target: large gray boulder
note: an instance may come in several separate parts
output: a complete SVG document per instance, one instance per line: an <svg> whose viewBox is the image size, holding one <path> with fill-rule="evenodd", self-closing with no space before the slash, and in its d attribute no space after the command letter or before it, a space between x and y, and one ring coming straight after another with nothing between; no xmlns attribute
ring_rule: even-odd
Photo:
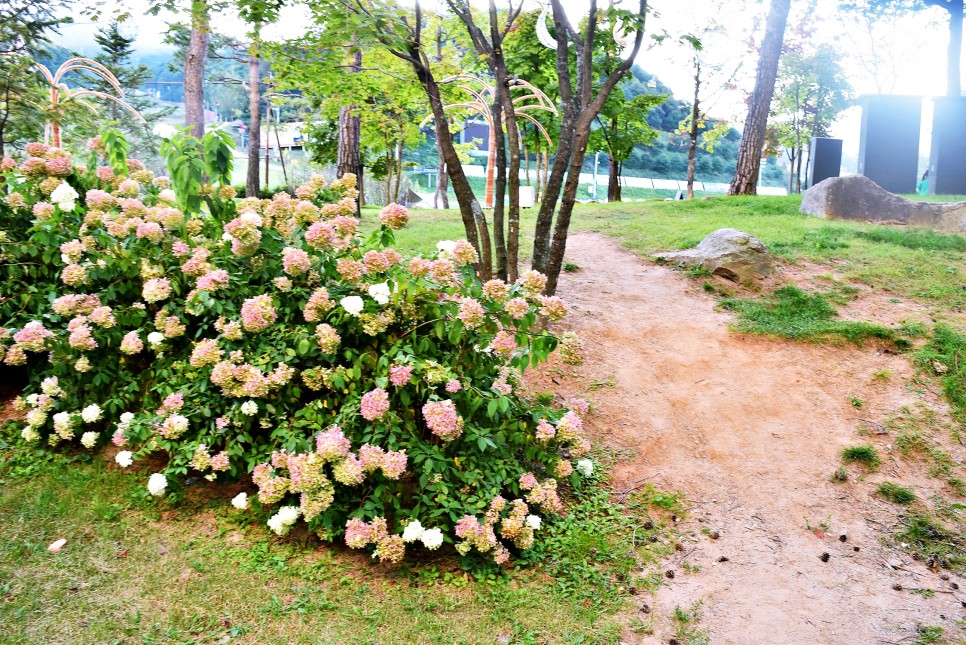
<svg viewBox="0 0 966 645"><path fill-rule="evenodd" d="M725 228L714 231L704 238L695 248L677 252L660 253L654 256L660 261L681 267L699 266L714 274L735 282L744 283L753 279L770 275L774 272L773 259L762 242L750 234L731 228Z"/></svg>
<svg viewBox="0 0 966 645"><path fill-rule="evenodd" d="M838 219L921 226L941 231L958 232L966 231L966 202L949 202L945 203L910 201L887 191L866 177L857 175L828 178L804 191L800 208L802 212L827 219Z"/></svg>

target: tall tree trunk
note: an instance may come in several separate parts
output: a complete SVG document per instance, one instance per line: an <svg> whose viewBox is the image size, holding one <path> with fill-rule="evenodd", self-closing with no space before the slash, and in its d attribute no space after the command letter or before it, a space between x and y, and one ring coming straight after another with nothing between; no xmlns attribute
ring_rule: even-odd
<svg viewBox="0 0 966 645"><path fill-rule="evenodd" d="M505 137L503 130L503 93L499 88L499 76L495 82L491 112L490 146L487 168L487 193L486 202L493 207L493 239L495 254L494 277L507 280L507 259L505 217L505 201L507 185L507 173Z"/></svg>
<svg viewBox="0 0 966 645"><path fill-rule="evenodd" d="M796 162L795 185L795 193L801 193L802 189L801 188L802 161L804 149L800 144L798 154L798 158Z"/></svg>
<svg viewBox="0 0 966 645"><path fill-rule="evenodd" d="M339 134L337 154L337 176L342 177L347 174L354 174L357 178L357 182L362 173L361 153L360 148L361 121L353 105L341 106L339 117ZM349 73L360 73L362 62L362 56L361 49L356 49L352 54L352 61L348 68ZM360 189L356 204L356 215L361 216L362 193ZM387 190L387 201L390 195Z"/></svg>
<svg viewBox="0 0 966 645"><path fill-rule="evenodd" d="M589 139L592 117L587 119L585 114L585 118L577 120L570 156L570 162L567 172L567 178L561 199L546 269L547 281L545 293L551 295L555 293L565 254L568 231L579 184L579 177Z"/></svg>
<svg viewBox="0 0 966 645"><path fill-rule="evenodd" d="M447 171L459 204L461 216L468 241L474 246L481 258L476 268L482 280L489 280L492 276L492 249L486 220L482 209L464 172L454 145L438 84L420 50L418 42L407 43L410 60L423 62L412 62L414 72L427 94L433 116L437 134Z"/></svg>
<svg viewBox="0 0 966 645"><path fill-rule="evenodd" d="M252 44L248 62L249 68L249 104L250 116L248 130L249 137L247 149L248 157L248 164L245 193L246 197L258 197L260 185L259 163L260 159L261 100L258 50L259 42L256 38Z"/></svg>
<svg viewBox="0 0 966 645"><path fill-rule="evenodd" d="M608 162L609 166L608 175L607 202L614 202L621 201L619 186L619 181L620 167L613 154L614 153L608 153Z"/></svg>
<svg viewBox="0 0 966 645"><path fill-rule="evenodd" d="M791 0L772 0L766 22L766 28L760 54L755 87L751 100L740 144L735 176L728 192L732 195L757 195L757 185L762 153L765 139L768 115L775 84L786 24Z"/></svg>
<svg viewBox="0 0 966 645"><path fill-rule="evenodd" d="M191 0L191 32L184 65L184 85L185 125L190 128L190 134L200 138L204 133L205 124L204 117L204 74L210 36L210 10L207 0Z"/></svg>
<svg viewBox="0 0 966 645"><path fill-rule="evenodd" d="M700 74L700 62L695 56L694 63L695 70L694 81L694 93L691 114L691 125L689 135L690 142L688 154L687 185L687 195L688 199L694 199L694 184L696 165L696 154L698 137L700 92L701 77Z"/></svg>

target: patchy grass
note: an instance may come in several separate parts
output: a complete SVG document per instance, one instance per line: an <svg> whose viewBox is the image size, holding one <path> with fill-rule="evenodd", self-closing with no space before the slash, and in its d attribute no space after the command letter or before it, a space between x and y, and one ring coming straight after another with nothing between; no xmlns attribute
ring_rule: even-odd
<svg viewBox="0 0 966 645"><path fill-rule="evenodd" d="M966 329L966 270L966 238L917 228L876 225L859 222L822 220L799 212L800 196L717 197L707 200L579 205L575 212L572 229L596 231L613 237L638 254L648 257L655 252L693 247L710 232L725 227L736 228L758 237L773 253L789 263L808 261L832 266L844 281L859 283L924 303L937 319Z"/></svg>
<svg viewBox="0 0 966 645"><path fill-rule="evenodd" d="M0 593L0 625L8 642L226 642L243 638L246 642L401 643L551 642L617 642L622 625L615 615L634 588L651 589L661 581L659 567L649 573L649 565L674 548L656 492L621 503L610 495L603 484L574 496L567 517L545 521L536 547L507 570L450 553L424 554L392 568L377 564L364 553L324 543L304 532L284 540L274 538L256 513L234 511L227 502L239 488L201 483L186 490L181 502L150 499L144 487L145 473L127 473L95 457L93 464L62 458L32 464L32 455L8 451L0 465ZM60 537L68 541L60 554L47 553L47 546Z"/></svg>
<svg viewBox="0 0 966 645"><path fill-rule="evenodd" d="M859 344L872 339L887 341L894 345L905 347L909 342L892 329L870 323L836 319L836 312L827 295L807 293L789 284L761 298L726 298L721 301L722 307L737 314L738 319L734 326L740 331L803 341L826 342L832 340L844 341Z"/></svg>
<svg viewBox="0 0 966 645"><path fill-rule="evenodd" d="M897 504L906 505L910 504L916 500L916 495L912 490L899 485L893 482L886 481L879 484L876 490L878 494L887 500Z"/></svg>
<svg viewBox="0 0 966 645"><path fill-rule="evenodd" d="M881 464L881 460L875 447L868 444L863 445L851 446L843 449L841 457L844 463L857 464L861 465L868 470L876 470Z"/></svg>
<svg viewBox="0 0 966 645"><path fill-rule="evenodd" d="M966 337L948 325L937 324L930 340L916 355L917 366L940 377L945 395L952 405L954 417L961 423L966 422Z"/></svg>
<svg viewBox="0 0 966 645"><path fill-rule="evenodd" d="M900 529L893 535L895 542L909 544L909 549L928 565L961 571L966 567L966 535L963 531L962 523L955 529L950 529L941 521L930 513L917 511L903 515L900 519Z"/></svg>

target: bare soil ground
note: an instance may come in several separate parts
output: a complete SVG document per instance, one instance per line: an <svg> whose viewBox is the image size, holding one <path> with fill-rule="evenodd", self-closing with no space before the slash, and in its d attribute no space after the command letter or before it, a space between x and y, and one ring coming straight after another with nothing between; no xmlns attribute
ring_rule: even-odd
<svg viewBox="0 0 966 645"><path fill-rule="evenodd" d="M891 478L913 487L923 500L944 488L942 482L925 476L925 466L894 455L888 434L861 435L905 406L926 406L942 417L948 412L935 384L920 383L908 358L882 349L793 343L737 334L727 330L731 315L717 311L714 298L680 273L640 260L603 236L582 233L569 238L567 257L582 269L562 276L559 292L572 307L567 322L583 339L587 360L575 379L564 379L556 387L565 395L585 395L597 408L588 421L595 436L622 454L613 473L617 490L626 490L650 481L661 489L682 492L692 504L690 516L681 523L684 550L664 566L675 573L647 603L655 618L651 635L626 630L625 643L674 643L673 609L702 601L699 627L717 644L857 644L918 642L920 626L941 626L950 643L966 642L966 581L956 574L930 569L884 539L900 510L873 494L876 482ZM871 441L883 456L883 468L872 475L850 467L848 483L833 483L829 477L839 466L842 447ZM876 294L868 307L859 300L850 308L865 319L887 323L923 315L910 304L889 308L889 299ZM809 268L792 267L788 278L800 283L808 279ZM947 442L952 458L961 464L966 454L962 446ZM910 590L934 589L930 598Z"/></svg>

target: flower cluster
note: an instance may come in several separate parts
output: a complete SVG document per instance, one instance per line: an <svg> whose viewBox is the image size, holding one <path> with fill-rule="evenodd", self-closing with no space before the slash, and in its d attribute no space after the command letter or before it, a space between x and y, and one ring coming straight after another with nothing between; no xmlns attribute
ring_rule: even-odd
<svg viewBox="0 0 966 645"><path fill-rule="evenodd" d="M328 183L316 176L292 195L234 200L230 187L207 184L188 196L177 179L156 178L137 161L119 165L106 136L88 149L97 160L87 168L74 168L68 154L41 144L29 145L25 161L0 161L0 172L8 189L0 209L13 260L11 284L35 283L38 295L24 305L19 293L0 292L0 355L4 364L26 366L31 384L18 405L23 416L22 439L43 447L69 442L94 450L108 439L120 449L113 460L122 469L162 451L168 465L147 480L149 494L161 497L189 471L208 479L252 477L260 504L275 506L265 518L274 534L285 535L300 521L326 539L344 538L352 548L370 548L381 561L398 562L416 544L433 551L448 541L464 552L472 547L504 563L511 549L528 549L544 515L561 509L559 488L594 473L577 401L566 410L525 399L520 369L548 358L551 334L544 326L567 313L562 300L541 295L546 279L531 271L513 283L476 279L477 250L466 240L440 242L433 256L406 258L390 247L395 231L412 220L408 209L392 203L380 212L378 234L363 240L359 233L354 176ZM16 272L37 262L18 255L41 246L52 258L35 276ZM211 217L174 206L207 199ZM483 517L478 518L478 499L493 500ZM247 495L231 500L238 509L251 508ZM478 478L467 488L468 473Z"/></svg>

